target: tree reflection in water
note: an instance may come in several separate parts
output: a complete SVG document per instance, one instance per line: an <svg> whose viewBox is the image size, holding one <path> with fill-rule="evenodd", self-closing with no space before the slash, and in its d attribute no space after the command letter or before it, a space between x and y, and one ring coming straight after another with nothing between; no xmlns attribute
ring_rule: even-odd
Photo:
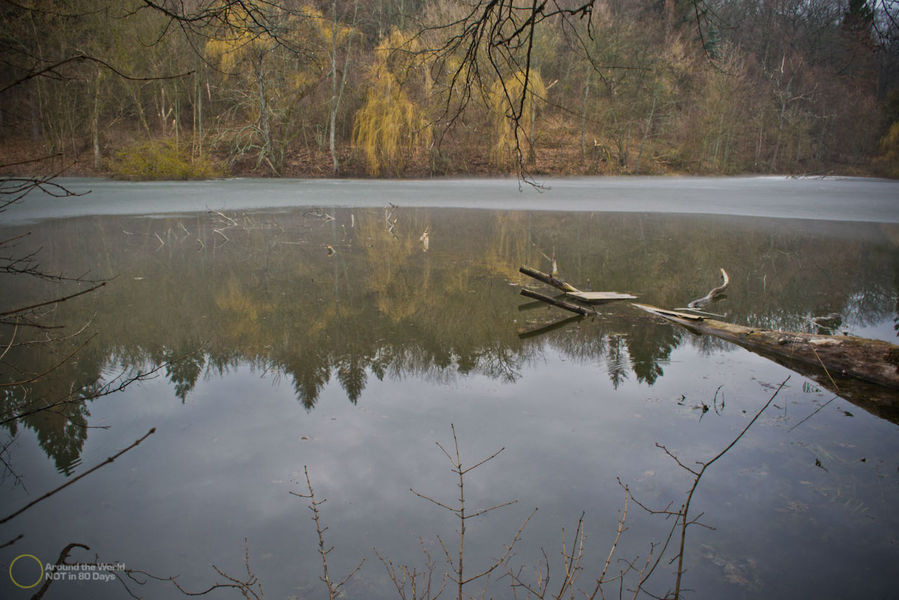
<svg viewBox="0 0 899 600"><path fill-rule="evenodd" d="M392 208L395 225L389 227L382 209L332 209L261 213L210 213L161 218L96 217L49 221L34 227L29 244L43 249L45 269L117 279L98 294L59 305L53 318L64 323L89 323L95 339L50 376L33 384L4 387L3 414L9 416L74 390L88 398L117 372L136 373L162 366L177 395L185 403L199 379L246 364L268 377L290 380L299 402L311 411L325 386L336 378L351 403L364 402L367 380L416 376L444 382L477 374L511 382L548 347L606 371L615 388L629 378L652 385L661 377L674 349L689 343L709 355L727 347L724 342L690 336L674 326L662 326L623 303L600 306L599 314L535 336L518 335L566 317L554 309L517 310L521 263L547 267L547 249L551 249L565 279L587 288L636 293L642 302L677 307L705 293L723 265L733 277L727 298L714 307L731 321L773 328L814 331L813 317L838 313L842 330L875 326L895 318L899 264L895 225L607 213L541 213ZM59 409L5 423L12 435L20 425L36 430L41 446L67 473L77 464L87 435L88 402L72 402ZM4 359L3 382L47 369L78 341L50 351L36 345L15 345ZM19 303L42 294L46 281L16 281L0 294ZM429 229L429 246L425 252L420 235Z"/></svg>

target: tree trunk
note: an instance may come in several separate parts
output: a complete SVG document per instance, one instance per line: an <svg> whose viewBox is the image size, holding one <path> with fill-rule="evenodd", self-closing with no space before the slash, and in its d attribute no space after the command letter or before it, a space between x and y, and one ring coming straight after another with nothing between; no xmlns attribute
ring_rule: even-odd
<svg viewBox="0 0 899 600"><path fill-rule="evenodd" d="M91 119L91 136L93 156L93 165L95 169L99 169L101 158L99 135L100 95L101 83L101 78L102 74L98 65L96 70L94 95Z"/></svg>
<svg viewBox="0 0 899 600"><path fill-rule="evenodd" d="M138 117L142 127L143 127L148 138L152 138L152 135L150 127L146 117L145 111L139 96L135 90L137 83L133 82L125 82L127 90L133 101L138 113Z"/></svg>
<svg viewBox="0 0 899 600"><path fill-rule="evenodd" d="M338 84L337 67L338 35L339 25L337 19L336 0L332 0L331 12L332 24L331 55L331 68L332 90L329 115L329 145L332 158L333 171L336 176L339 171L339 162L336 150L336 135L337 117L341 100L346 84L350 61L353 32L348 35L347 43L344 60L343 71ZM355 0L352 27L356 26L358 11L358 0Z"/></svg>
<svg viewBox="0 0 899 600"><path fill-rule="evenodd" d="M587 73L584 89L584 94L582 107L581 124L581 157L582 163L586 161L586 130L587 110L590 87L590 81L592 74L592 68Z"/></svg>
<svg viewBox="0 0 899 600"><path fill-rule="evenodd" d="M200 73L199 67L194 76L194 92L195 98L194 105L193 144L192 155L198 157L203 155L203 143L202 136L203 132L202 119L202 89Z"/></svg>
<svg viewBox="0 0 899 600"><path fill-rule="evenodd" d="M333 172L336 176L340 168L336 152L335 143L336 117L337 117L338 99L337 60L337 45L339 25L337 21L337 4L336 0L332 0L331 5L331 50L330 54L331 80L331 92L329 116L329 147L332 159L333 167Z"/></svg>
<svg viewBox="0 0 899 600"><path fill-rule="evenodd" d="M548 274L526 266L520 266L519 272L547 284L566 292L580 292L577 288L566 282L558 279Z"/></svg>
<svg viewBox="0 0 899 600"><path fill-rule="evenodd" d="M536 98L531 92L531 100L528 104L528 130L527 134L528 150L528 164L533 165L536 163L536 154L534 144L534 129L536 117Z"/></svg>
<svg viewBox="0 0 899 600"><path fill-rule="evenodd" d="M270 166L276 175L279 174L279 166L277 166L271 161L273 147L270 118L266 95L265 69L263 63L264 59L264 55L260 54L257 66L257 78L259 109L260 113L259 118L259 127L262 138L262 146L259 152L257 163L257 168L264 160Z"/></svg>
<svg viewBox="0 0 899 600"><path fill-rule="evenodd" d="M899 357L899 346L883 341L842 335L824 335L778 331L743 326L633 303L635 307L681 325L694 333L711 335L738 345L814 380L837 395L883 418L899 423Z"/></svg>

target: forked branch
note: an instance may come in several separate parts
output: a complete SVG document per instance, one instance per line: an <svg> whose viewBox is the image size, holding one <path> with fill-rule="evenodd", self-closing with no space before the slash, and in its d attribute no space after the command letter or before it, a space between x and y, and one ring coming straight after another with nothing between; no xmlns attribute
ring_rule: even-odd
<svg viewBox="0 0 899 600"><path fill-rule="evenodd" d="M435 572L436 564L425 546L424 541L419 539L425 559L425 570L419 571L415 568L410 569L408 565L396 565L388 558L381 555L377 549L374 550L377 556L384 566L391 581L396 589L401 600L432 600L440 596L446 586L448 578L448 571L445 566L439 587L436 592L432 592L433 577Z"/></svg>
<svg viewBox="0 0 899 600"><path fill-rule="evenodd" d="M455 515L459 519L458 540L458 548L454 556L442 539L438 537L446 559L448 578L456 584L457 600L464 599L464 586L483 579L485 587L491 574L506 563L514 548L520 539L524 529L531 518L536 513L536 508L525 518L501 556L473 575L466 574L464 559L467 521L473 518L481 516L500 508L514 504L516 500L507 501L474 511L467 511L465 492L465 475L497 457L505 448L500 449L483 459L469 466L463 465L458 437L452 424L453 452L448 450L438 442L436 444L447 458L451 466L451 471L457 476L458 498L457 504L453 506L410 488L412 493Z"/></svg>
<svg viewBox="0 0 899 600"><path fill-rule="evenodd" d="M675 517L675 523L669 535L668 541L676 530L679 534L679 541L678 550L672 562L676 559L677 563L675 586L671 597L675 600L680 598L684 570L683 565L686 543L686 537L688 526L695 525L708 526L700 522L702 514L695 517L690 517L690 512L692 501L702 479L708 468L721 458L737 444L770 405L789 380L789 376L781 382L770 397L730 443L709 460L704 462L698 462L698 469L691 468L685 465L676 455L663 445L657 444L660 448L682 468L693 476L692 482L685 501L677 511L671 510L670 506L660 510L652 510L639 503L638 504L652 514L662 514ZM637 588L641 590L646 580L644 579Z"/></svg>

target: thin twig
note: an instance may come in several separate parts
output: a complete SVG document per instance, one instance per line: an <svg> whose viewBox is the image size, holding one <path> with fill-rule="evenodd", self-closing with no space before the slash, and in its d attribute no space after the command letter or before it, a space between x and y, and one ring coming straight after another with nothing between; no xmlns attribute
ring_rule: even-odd
<svg viewBox="0 0 899 600"><path fill-rule="evenodd" d="M77 292L68 296L62 297L28 306L18 308L0 313L0 317L3 317L28 311L45 306L60 303L88 293L105 286L108 282L104 281L88 289Z"/></svg>
<svg viewBox="0 0 899 600"><path fill-rule="evenodd" d="M333 550L333 546L326 549L324 534L328 528L322 526L320 515L319 506L325 503L328 499L317 500L311 482L308 470L308 466L304 465L304 471L308 490L308 494L291 491L292 495L309 500L308 508L312 511L318 539L318 549L321 559L323 574L320 578L327 587L329 600L334 600L340 596L340 590L349 580L364 564L365 558L341 580L335 583L330 576L327 555Z"/></svg>
<svg viewBox="0 0 899 600"><path fill-rule="evenodd" d="M788 429L788 432L791 432L807 421L814 416L824 408L840 396L835 395L826 402L820 406L810 414Z"/></svg>
<svg viewBox="0 0 899 600"><path fill-rule="evenodd" d="M58 567L67 564L65 561L71 551L76 548L81 548L87 550L91 549L86 545L78 543L69 543L61 551L55 565ZM32 596L32 600L41 600L54 580L52 577L46 577L45 581L42 587Z"/></svg>
<svg viewBox="0 0 899 600"><path fill-rule="evenodd" d="M616 550L622 534L624 530L624 526L627 518L628 506L629 500L631 495L629 489L626 485L623 485L625 492L625 499L623 508L621 513L619 513L618 524L616 532L616 536L611 547L598 581L599 586L604 580L614 554ZM619 485L621 482L619 478Z"/></svg>
<svg viewBox="0 0 899 600"><path fill-rule="evenodd" d="M789 380L791 376L787 376L766 402L733 440L722 450L711 459L703 464L696 476L689 492L680 517L681 523L680 545L679 546L674 599L678 600L680 595L683 571L683 563L687 526L694 522L688 521L689 511L693 496L705 471L738 443L750 428L770 405Z"/></svg>
<svg viewBox="0 0 899 600"><path fill-rule="evenodd" d="M94 334L60 361L53 366L39 374L33 376L25 380L0 384L0 388L17 386L32 383L52 372L67 362L87 345L97 334Z"/></svg>
<svg viewBox="0 0 899 600"><path fill-rule="evenodd" d="M1 544L0 545L0 549L5 548L11 546L20 540L24 538L24 534L20 533L10 540Z"/></svg>
<svg viewBox="0 0 899 600"><path fill-rule="evenodd" d="M174 364L179 361L169 361L158 366L146 372L141 372L129 378L114 386L112 385L119 377L104 385L97 391L77 397L73 397L74 392L70 392L65 398L18 413L0 419L0 425L4 425L13 421L19 420L37 413L64 405L83 402L87 400L92 400L121 391L131 384L138 381L143 381L155 377L158 372Z"/></svg>
<svg viewBox="0 0 899 600"><path fill-rule="evenodd" d="M155 427L149 430L146 434L127 447L121 450L90 469L34 500L15 512L1 519L0 524L5 523L16 517L40 502L50 497L95 471L113 462L122 455L136 447L156 431Z"/></svg>

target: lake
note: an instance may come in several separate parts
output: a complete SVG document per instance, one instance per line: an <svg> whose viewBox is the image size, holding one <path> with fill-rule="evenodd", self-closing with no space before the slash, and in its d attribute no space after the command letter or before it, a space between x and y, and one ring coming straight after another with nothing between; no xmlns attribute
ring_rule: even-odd
<svg viewBox="0 0 899 600"><path fill-rule="evenodd" d="M540 191L512 180L362 181L235 180L191 183L131 183L70 179L60 181L83 196L61 200L36 193L2 215L2 239L17 237L15 255L35 254L42 271L109 281L103 288L47 308L40 321L65 329L2 328L4 448L1 513L6 516L156 430L136 448L2 525L0 543L24 536L1 549L3 598L29 598L38 587L24 591L73 542L68 560L108 564L83 570L98 581L55 580L46 597L123 598L129 590L101 576L116 572L136 596L180 597L173 584L122 570L146 571L196 593L231 577L247 579L246 561L268 598L327 598L316 528L309 506L306 471L316 496L331 579L336 583L365 561L340 590L349 598L399 598L386 565L415 567L419 586L432 558L432 594L441 587L446 553L457 556L459 480L450 463L457 441L464 469L503 451L463 477L466 514L505 505L465 521L465 578L487 569L519 538L502 565L465 587L465 594L520 598L549 567L549 597L562 583L563 553L582 548L576 587L591 593L613 547L603 592L633 591L659 555L675 520L640 508L679 510L694 480L681 464L693 468L727 448L784 382L770 406L732 449L707 469L693 496L684 554L684 598L891 598L899 552L899 441L896 411L885 411L729 343L693 334L620 302L598 305L596 314L582 319L519 296L522 285L545 290L517 271L522 264L549 271L583 289L631 293L642 303L678 309L721 283L721 267L731 277L726 297L704 309L734 323L787 330L858 335L896 342L899 314L899 183L848 178L626 178L550 180ZM24 306L86 289L90 284L3 275L2 307ZM678 531L644 587L659 597L674 589ZM124 390L10 420L12 416L65 399L91 398L137 376ZM213 597L242 597L234 588ZM457 596L451 582L442 597Z"/></svg>

